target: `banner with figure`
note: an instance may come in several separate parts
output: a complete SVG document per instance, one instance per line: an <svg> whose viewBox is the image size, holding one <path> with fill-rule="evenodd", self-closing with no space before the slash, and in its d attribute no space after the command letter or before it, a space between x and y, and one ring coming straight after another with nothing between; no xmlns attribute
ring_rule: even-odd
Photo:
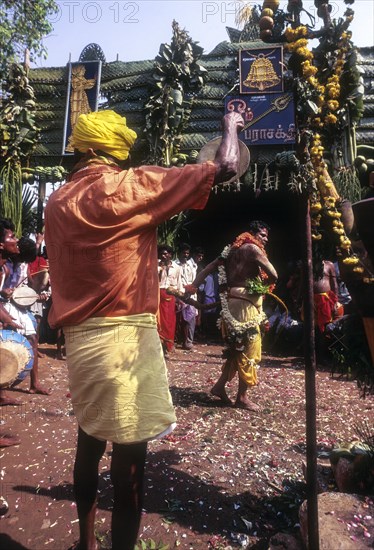
<svg viewBox="0 0 374 550"><path fill-rule="evenodd" d="M71 144L71 139L72 131L79 115L97 111L98 107L101 73L101 61L86 61L80 62L68 63L68 87L63 138L63 147L62 154L72 154L74 150Z"/></svg>

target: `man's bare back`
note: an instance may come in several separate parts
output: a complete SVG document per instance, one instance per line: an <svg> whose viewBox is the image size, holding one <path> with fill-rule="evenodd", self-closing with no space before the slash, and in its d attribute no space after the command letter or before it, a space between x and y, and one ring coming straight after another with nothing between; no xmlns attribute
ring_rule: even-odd
<svg viewBox="0 0 374 550"><path fill-rule="evenodd" d="M266 272L269 278L270 283L274 282L277 278L277 274L274 268L260 248L253 244L244 244L239 248L230 252L230 253L226 261L226 269L228 284L229 287L244 287L247 279L254 278L260 275L260 268Z"/></svg>

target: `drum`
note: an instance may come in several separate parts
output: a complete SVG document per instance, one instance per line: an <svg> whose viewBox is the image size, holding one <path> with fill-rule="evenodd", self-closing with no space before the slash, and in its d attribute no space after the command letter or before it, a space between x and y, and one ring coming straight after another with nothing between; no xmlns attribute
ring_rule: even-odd
<svg viewBox="0 0 374 550"><path fill-rule="evenodd" d="M38 271L28 276L28 279L30 287L37 292L40 293L48 287L49 283L49 273L47 269L43 269L43 270Z"/></svg>
<svg viewBox="0 0 374 550"><path fill-rule="evenodd" d="M201 149L197 158L198 165L207 161L213 161L215 157L217 151L221 143L222 139L221 137L217 137L207 142ZM248 148L245 143L239 140L239 163L238 174L230 179L229 179L223 183L227 184L233 182L237 180L247 171L250 161L250 153Z"/></svg>
<svg viewBox="0 0 374 550"><path fill-rule="evenodd" d="M20 308L25 308L29 307L34 304L38 300L38 295L36 291L31 288L27 286L22 286L15 288L11 300Z"/></svg>
<svg viewBox="0 0 374 550"><path fill-rule="evenodd" d="M20 383L28 375L31 370L33 365L34 355L32 347L29 341L22 335L16 332L9 330L0 330L0 388L8 387Z"/></svg>

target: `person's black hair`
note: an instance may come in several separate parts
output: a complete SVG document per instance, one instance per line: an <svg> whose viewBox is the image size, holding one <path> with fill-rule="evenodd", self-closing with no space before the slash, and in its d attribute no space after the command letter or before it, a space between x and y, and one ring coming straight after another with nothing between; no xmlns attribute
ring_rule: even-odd
<svg viewBox="0 0 374 550"><path fill-rule="evenodd" d="M1 218L0 221L0 242L4 242L5 232L7 230L9 230L14 231L15 227L13 223L10 219Z"/></svg>
<svg viewBox="0 0 374 550"><path fill-rule="evenodd" d="M170 246L166 244L161 244L159 245L158 246L158 256L164 250L165 250L171 254L175 253L174 252L173 248Z"/></svg>
<svg viewBox="0 0 374 550"><path fill-rule="evenodd" d="M199 246L195 246L197 247L194 247L192 251L192 255L202 254L205 255L205 251L203 247Z"/></svg>
<svg viewBox="0 0 374 550"><path fill-rule="evenodd" d="M35 241L30 238L24 236L19 239L18 244L19 250L20 252L17 258L18 261L28 263L35 261L37 254L36 245Z"/></svg>
<svg viewBox="0 0 374 550"><path fill-rule="evenodd" d="M260 220L255 220L250 222L248 228L250 233L255 234L262 230L263 229L267 229L265 230L270 231L270 229L269 225L264 222Z"/></svg>
<svg viewBox="0 0 374 550"><path fill-rule="evenodd" d="M182 250L187 250L191 251L191 246L187 243L180 243L178 246L178 253L184 251Z"/></svg>

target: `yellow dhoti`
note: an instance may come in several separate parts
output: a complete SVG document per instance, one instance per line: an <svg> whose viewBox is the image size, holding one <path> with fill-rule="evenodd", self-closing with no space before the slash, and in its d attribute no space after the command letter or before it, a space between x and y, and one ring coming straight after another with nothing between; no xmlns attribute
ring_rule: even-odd
<svg viewBox="0 0 374 550"><path fill-rule="evenodd" d="M176 419L169 389L165 362L159 337L157 332L156 317L151 314L140 314L124 317L102 318L92 318L76 326L64 327L71 398L75 415L79 425L84 432L100 440L107 440L117 443L126 444L150 440L167 434L174 428Z"/></svg>
<svg viewBox="0 0 374 550"><path fill-rule="evenodd" d="M228 381L232 380L237 372L242 380L249 386L253 386L257 384L257 370L261 362L262 344L260 326L259 324L252 330L255 332L252 337L243 339L243 344L239 349L231 346L229 350L229 355L223 368L228 370ZM229 311L235 319L241 322L247 322L259 317L262 312L262 296L258 295L250 295L244 288L238 287L230 289L228 300ZM226 336L225 326L223 322L223 336Z"/></svg>

